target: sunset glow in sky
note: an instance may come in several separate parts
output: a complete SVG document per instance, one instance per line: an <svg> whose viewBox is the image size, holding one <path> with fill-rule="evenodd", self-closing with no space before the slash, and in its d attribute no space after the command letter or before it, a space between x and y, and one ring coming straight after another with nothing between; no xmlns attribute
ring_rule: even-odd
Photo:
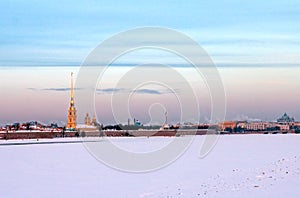
<svg viewBox="0 0 300 198"><path fill-rule="evenodd" d="M300 83L299 79L300 71L300 4L299 0L279 1L262 1L258 0L243 2L237 0L221 1L129 1L99 1L95 0L81 1L38 1L32 0L26 1L14 0L1 3L0 24L0 91L1 95L0 110L0 124L18 121L39 120L46 123L52 122L65 123L69 101L69 92L70 72L78 73L81 64L92 50L104 40L122 31L138 27L153 26L166 27L182 32L196 41L206 50L218 68L226 93L227 114L226 119L251 119L274 120L286 112L300 121ZM125 72L132 69L131 65L148 63L171 64L176 65L175 70L184 75L195 91L198 98L201 121L205 122L209 120L210 112L210 98L209 91L200 75L196 75L193 68L180 67L184 62L179 58L165 52L158 52L154 50L140 50L131 53L115 61L114 65L104 76L95 95L97 116L101 123L114 123L109 97L115 85ZM132 114L144 123L149 122L148 109L143 105L157 100L170 105L168 110L171 122L178 122L178 108L171 95L166 89L155 87L145 87L132 98ZM157 113L159 120L151 120L155 123L164 117L163 109L156 108L152 111ZM80 123L84 115L79 115Z"/></svg>
<svg viewBox="0 0 300 198"><path fill-rule="evenodd" d="M299 107L300 95L300 83L298 79L300 68L296 67L275 68L271 67L260 68L258 67L225 67L219 69L225 89L227 104L227 119L251 119L274 120L284 112L287 112L298 120L300 117ZM80 67L0 67L1 90L0 117L2 124L15 121L38 120L47 123L53 121L60 123L65 122L69 103L69 93L70 71L77 73ZM132 99L131 111L133 116L145 123L149 122L148 110L145 105L147 100L152 101L158 100L162 103L169 104L169 116L172 123L178 121L178 107L177 103L173 103L169 99L174 97L171 93L165 92L165 88L153 87L144 87L144 92L136 93ZM96 108L98 119L105 123L114 123L111 107L111 95L113 92L109 90L114 88L121 75L130 69L130 67L114 67L107 71L102 79L101 88L99 84L100 91L96 92ZM197 75L191 70L184 68L177 68L178 72L190 77L190 81L191 85L195 90L199 99L201 120L204 122L209 120L210 112L210 99L209 91L204 83L202 78ZM162 108L156 106L153 110L158 118L164 119L164 112ZM79 115L79 121L83 122L83 115ZM125 123L128 118L124 118ZM148 91L153 89L157 91Z"/></svg>

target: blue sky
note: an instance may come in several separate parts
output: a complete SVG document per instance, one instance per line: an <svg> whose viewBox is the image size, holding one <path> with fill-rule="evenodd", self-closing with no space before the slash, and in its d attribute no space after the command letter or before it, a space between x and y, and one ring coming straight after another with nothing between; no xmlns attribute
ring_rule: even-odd
<svg viewBox="0 0 300 198"><path fill-rule="evenodd" d="M7 1L1 2L0 23L0 66L47 65L79 65L93 48L106 38L121 31L142 26L161 26L178 30L190 36L202 45L205 50L210 54L217 65L247 65L286 66L291 65L296 66L300 65L300 24L300 2L296 0L288 1L261 1L257 0L244 2L239 0L221 1L214 0L210 1L125 1L56 1Z"/></svg>
<svg viewBox="0 0 300 198"><path fill-rule="evenodd" d="M225 89L227 101L227 119L257 118L265 120L273 120L282 115L285 111L299 120L300 116L299 108L300 94L299 90L300 52L300 0L269 0L265 1L257 0L248 1L232 0L222 1L218 0L164 1L102 1L94 0L78 1L74 0L56 1L31 0L25 1L17 0L1 1L0 24L0 88L2 96L0 123L5 123L24 120L65 121L69 98L69 72L77 72L80 65L91 51L103 41L111 36L123 31L138 27L153 26L165 27L177 30L189 36L198 42L208 53L219 68ZM163 64L173 61L182 64L182 60L173 54L148 50L135 51L120 58L115 62L123 67L114 67L114 74L104 81L107 85L99 88L100 119L105 123L111 123L112 118L110 104L106 93L113 89L115 84L109 81L117 81L122 69L126 69L126 64L147 63L144 59ZM163 101L169 101L164 91L151 90L146 87L141 87L139 102L156 97L164 97ZM203 103L202 115L206 117L210 115L205 96L206 92L201 89L197 92ZM141 111L143 104L137 104L135 110L141 114L138 118L143 122L148 119L141 116L147 115L148 111ZM194 87L199 88L201 79L195 78ZM28 101L25 105L19 102L19 98L24 98ZM193 76L192 70L188 70L187 75Z"/></svg>

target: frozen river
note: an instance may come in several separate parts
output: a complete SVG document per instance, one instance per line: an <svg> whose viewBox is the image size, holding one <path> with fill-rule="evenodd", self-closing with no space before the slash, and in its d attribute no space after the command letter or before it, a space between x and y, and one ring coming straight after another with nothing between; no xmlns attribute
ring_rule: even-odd
<svg viewBox="0 0 300 198"><path fill-rule="evenodd" d="M59 144L2 145L9 141L0 141L0 157L1 161L0 178L0 197L127 197L251 197L300 197L300 135L225 135L221 136L213 150L203 159L199 159L199 152L204 136L197 136L189 148L179 159L167 166L158 170L145 173L129 173L116 170L98 161L90 155L82 143L72 139L72 143L66 143L61 139L55 139ZM175 138L182 137L139 137L137 138L112 138L110 139L120 147L132 151L143 152L162 147L166 145ZM38 142L35 140L13 140L8 143L29 142ZM52 141L53 140L39 140L39 142Z"/></svg>

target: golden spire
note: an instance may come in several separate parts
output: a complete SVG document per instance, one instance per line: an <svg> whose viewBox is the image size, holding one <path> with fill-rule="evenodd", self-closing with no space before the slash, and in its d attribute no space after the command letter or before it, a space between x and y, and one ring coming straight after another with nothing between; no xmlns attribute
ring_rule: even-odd
<svg viewBox="0 0 300 198"><path fill-rule="evenodd" d="M70 92L71 102L70 100L71 106L74 106L74 93L73 78L73 72L71 72L71 85Z"/></svg>
<svg viewBox="0 0 300 198"><path fill-rule="evenodd" d="M68 118L66 128L68 129L75 130L76 128L76 123L77 125L76 120L77 118L76 113L76 109L74 103L74 94L73 77L73 72L71 72L71 80L70 95L71 99L70 97L70 106L68 112Z"/></svg>

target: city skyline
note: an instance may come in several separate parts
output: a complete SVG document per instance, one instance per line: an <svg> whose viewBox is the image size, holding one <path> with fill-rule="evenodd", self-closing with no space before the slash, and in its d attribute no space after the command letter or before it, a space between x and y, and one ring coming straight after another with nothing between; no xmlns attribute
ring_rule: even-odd
<svg viewBox="0 0 300 198"><path fill-rule="evenodd" d="M275 70L271 68L219 68L226 92L227 110L226 120L248 120L258 119L268 121L272 121L276 119L285 112L299 120L299 113L298 106L300 99L300 94L296 91L300 84L297 81L298 68L279 68ZM6 70L2 68L0 73L2 81L2 102L0 107L1 111L0 118L2 124L11 123L17 121L25 121L36 120L46 123L56 122L62 125L67 119L67 111L69 103L69 75L73 70L76 78L79 67L66 67L62 68L58 71L55 67L34 67L32 68L19 68ZM101 123L108 124L114 124L110 102L112 92L125 91L131 90L114 90L115 84L122 75L120 72L121 68L124 73L132 67L112 67L103 78L103 82L98 88L96 94L96 110L98 119ZM143 99L144 104L138 102L132 108L132 116L146 124L149 117L145 102L147 100L161 99L162 103L168 104L166 99L172 96L165 88L157 87L145 87L140 89L136 94L137 98L133 98L133 102L137 99ZM202 79L192 74L190 70L186 68L177 68L177 70L186 75L189 79L199 98L200 122L208 122L210 109L209 106L209 93ZM174 109L165 109L169 112L170 122L177 123L179 113L176 111L177 105ZM158 121L164 121L164 110L159 108L154 111L158 117ZM79 115L78 121L83 122L84 115ZM6 84L10 84L11 89L3 88ZM75 88L75 106L76 104L76 86ZM26 98L26 103L19 101ZM124 118L124 123L127 123L128 118ZM240 73L245 73L248 75L237 75ZM89 112L92 116L94 112ZM188 119L184 121L192 121ZM195 123L199 121L194 120Z"/></svg>
<svg viewBox="0 0 300 198"><path fill-rule="evenodd" d="M271 197L299 197L300 167L300 25L300 0L253 0L249 1L231 0L149 0L145 1L131 0L63 0L42 1L38 0L11 0L0 2L0 108L1 186L0 197L81 197Z"/></svg>
<svg viewBox="0 0 300 198"><path fill-rule="evenodd" d="M300 71L299 41L300 36L299 25L299 1L293 0L284 2L280 1L254 1L241 3L235 0L223 2L217 1L191 1L187 2L153 1L142 2L130 1L119 1L115 2L93 1L82 2L76 1L52 2L21 1L15 0L8 2L2 2L2 8L0 26L0 71L1 86L0 123L4 124L16 121L38 120L44 122L67 122L66 112L68 108L68 77L70 72L74 71L76 76L80 65L94 48L110 36L129 29L148 26L165 27L179 31L197 41L209 55L219 71L225 89L227 110L226 120L242 119L258 119L271 121L285 112L300 120L300 97L298 75ZM115 89L115 85L120 77L134 65L153 63L172 65L186 77L196 91L199 103L200 121L204 122L210 120L210 111L209 92L202 77L194 76L192 68L184 67L187 63L173 54L161 50L135 50L121 57L113 63L111 68L98 86L96 97L97 113L98 119L104 123L114 123L110 106L109 93L124 91ZM146 123L150 120L147 109L141 101L151 102L156 97L164 104L172 98L169 90L157 87L145 87L138 90L132 110L133 116ZM169 106L173 105L174 109L168 108L171 122L177 122L179 113L175 103L170 102ZM155 114L160 115L157 120L163 119L163 109L154 109ZM187 121L197 122L199 120L187 118ZM180 82L174 82L180 91ZM83 120L83 115L79 115L78 121ZM175 42L169 45L181 45Z"/></svg>

